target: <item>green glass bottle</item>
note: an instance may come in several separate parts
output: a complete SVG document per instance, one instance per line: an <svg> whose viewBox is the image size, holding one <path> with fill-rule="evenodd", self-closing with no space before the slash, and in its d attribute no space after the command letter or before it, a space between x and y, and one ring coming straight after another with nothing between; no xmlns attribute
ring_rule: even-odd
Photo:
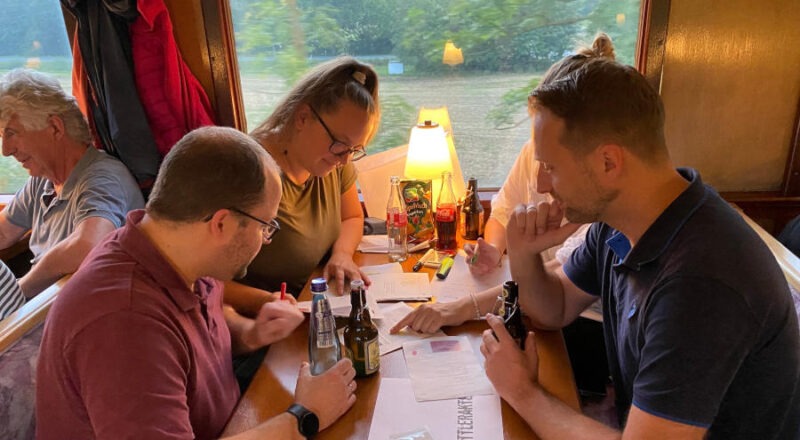
<svg viewBox="0 0 800 440"><path fill-rule="evenodd" d="M379 370L380 358L378 335L378 331L371 318L366 302L366 293L363 281L354 279L351 283L351 311L348 324L344 332L344 339L347 355L351 360L357 376L362 377L371 375Z"/></svg>

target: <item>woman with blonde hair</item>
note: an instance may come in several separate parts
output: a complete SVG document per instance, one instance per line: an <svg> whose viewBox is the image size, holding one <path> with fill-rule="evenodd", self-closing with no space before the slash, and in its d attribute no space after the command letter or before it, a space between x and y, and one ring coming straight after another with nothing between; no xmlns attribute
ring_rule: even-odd
<svg viewBox="0 0 800 440"><path fill-rule="evenodd" d="M355 185L356 171L352 163L366 155L365 147L376 133L380 117L377 75L373 68L350 57L340 57L316 66L297 82L268 118L252 131L251 135L269 152L281 169L282 195L277 218L280 228L269 246L264 246L249 267L243 283L257 289L248 289L233 285L226 289L226 301L240 311L255 313L262 303L269 300L262 291L277 291L285 281L291 294L298 295L314 268L324 262L324 276L331 281L331 289L341 293L345 288L345 280L362 279L369 282L353 261L353 255L363 234L363 212Z"/></svg>

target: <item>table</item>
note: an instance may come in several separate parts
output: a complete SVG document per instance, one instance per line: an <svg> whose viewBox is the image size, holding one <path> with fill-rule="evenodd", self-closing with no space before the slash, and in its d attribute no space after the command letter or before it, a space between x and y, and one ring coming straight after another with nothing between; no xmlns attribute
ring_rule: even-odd
<svg viewBox="0 0 800 440"><path fill-rule="evenodd" d="M308 321L304 322L288 337L270 347L264 361L247 390L239 402L222 436L233 435L249 429L262 422L285 411L292 402L300 363L307 360ZM315 437L319 439L367 439L381 377L398 378L408 377L402 350L398 350L381 357L380 372L371 377L358 379L357 400L353 407L338 421ZM540 358L539 380L544 388L574 409L580 411L578 396L564 342L560 331L537 331L537 342ZM504 435L506 440L537 438L527 425L509 405L503 402L502 411ZM456 327L444 327L445 333L451 336L465 335L469 338L477 355L481 356L479 349L481 332L488 327L484 321L472 321ZM366 254L356 253L355 261L361 266L388 263L386 254ZM403 266L407 272L422 254L410 256ZM307 284L298 300L309 300L311 295ZM431 275L434 271L423 269Z"/></svg>

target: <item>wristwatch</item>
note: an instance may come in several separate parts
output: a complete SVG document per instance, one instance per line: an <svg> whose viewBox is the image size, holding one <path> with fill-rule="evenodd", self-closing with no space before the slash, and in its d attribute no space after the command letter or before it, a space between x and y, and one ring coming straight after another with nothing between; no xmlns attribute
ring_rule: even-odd
<svg viewBox="0 0 800 440"><path fill-rule="evenodd" d="M300 404L294 403L286 410L291 414L297 418L299 431L305 438L311 438L317 434L319 430L319 421L317 415Z"/></svg>

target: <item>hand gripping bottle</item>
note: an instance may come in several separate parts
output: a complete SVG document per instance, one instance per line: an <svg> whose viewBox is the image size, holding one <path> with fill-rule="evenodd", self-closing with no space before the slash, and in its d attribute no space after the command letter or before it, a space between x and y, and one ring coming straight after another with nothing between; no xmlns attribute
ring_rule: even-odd
<svg viewBox="0 0 800 440"><path fill-rule="evenodd" d="M323 278L316 278L311 281L312 301L309 329L309 343L308 348L312 375L319 375L337 363L341 358L341 347L336 328L335 320L330 307L329 301L325 295L327 291L327 281Z"/></svg>

